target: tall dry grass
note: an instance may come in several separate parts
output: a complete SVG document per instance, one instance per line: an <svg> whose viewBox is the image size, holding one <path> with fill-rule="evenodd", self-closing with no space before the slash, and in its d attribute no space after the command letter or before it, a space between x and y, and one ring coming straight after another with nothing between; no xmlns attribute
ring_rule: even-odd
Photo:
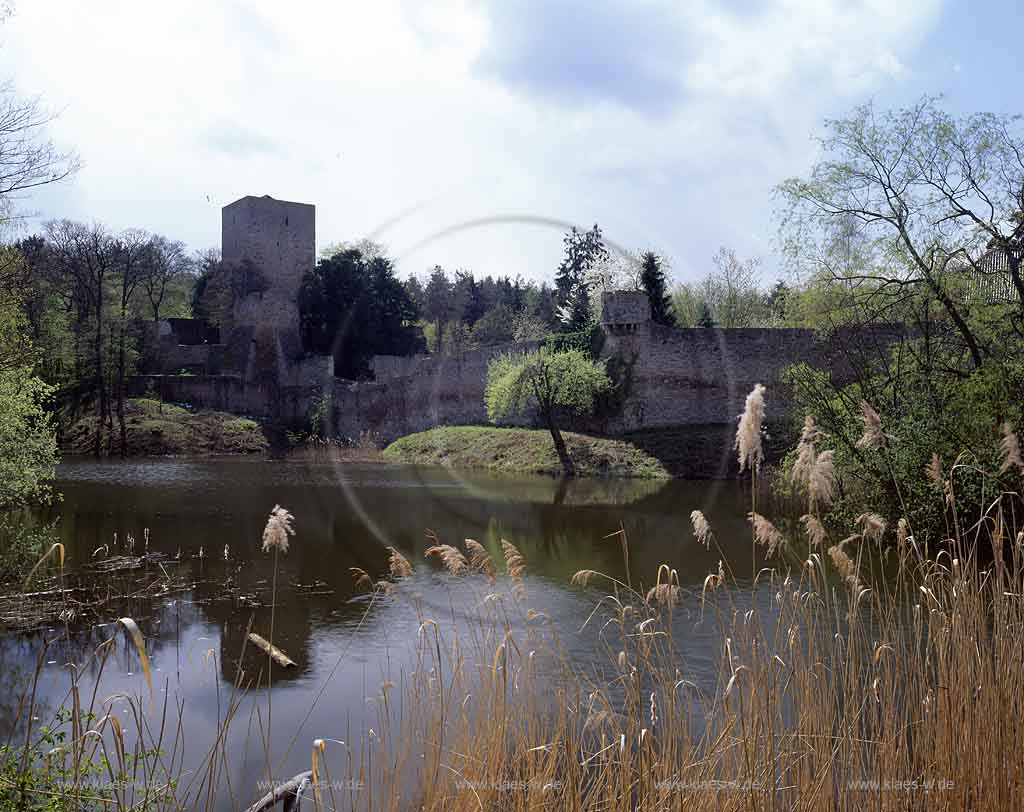
<svg viewBox="0 0 1024 812"><path fill-rule="evenodd" d="M688 596L670 567L617 579L587 569L576 574L572 588L589 590L596 605L590 620L605 662L576 661L553 620L531 606L529 561L508 541L492 552L468 539L463 550L432 536L428 556L446 569L448 589L480 592L472 619L457 628L421 609L411 670L386 676L370 698L377 718L362 732L323 730L310 746L311 804L323 809L533 810L685 809L690 810L1010 810L1024 808L1024 542L1017 494L994 493L984 517L952 517L949 538L923 543L908 524L865 513L843 534L825 524L820 511L834 483L812 480L824 450L806 453L807 512L790 527L751 512L754 534L775 556L752 583L734 579L725 562L706 576L699 594ZM114 800L105 809L243 807L262 793L235 786L227 797L217 791L236 757L225 746L244 686L239 682L232 692L201 771L174 783L179 749L152 762L149 795ZM91 717L77 709L64 763L86 763L100 743L117 751L118 735L109 712ZM416 599L413 566L398 550L390 550L390 578L377 582L361 569L352 574L378 600ZM697 679L685 636L697 624L718 633L713 681ZM893 442L865 410L871 448L880 453ZM690 517L703 545L714 544L714 530L702 513ZM157 746L168 731L156 732L141 709L137 727ZM940 481L936 499L955 488L953 471ZM628 539L621 529L617 537L628 569ZM816 475L832 477L828 463ZM89 706L73 696L74 708Z"/></svg>

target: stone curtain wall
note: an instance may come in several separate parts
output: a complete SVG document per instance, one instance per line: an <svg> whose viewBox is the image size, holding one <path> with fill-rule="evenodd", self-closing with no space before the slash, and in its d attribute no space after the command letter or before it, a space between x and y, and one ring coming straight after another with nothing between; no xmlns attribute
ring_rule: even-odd
<svg viewBox="0 0 1024 812"><path fill-rule="evenodd" d="M798 329L671 329L649 324L633 331L609 332L605 350L635 357L631 393L619 415L589 429L610 434L624 434L638 430L690 426L717 436L728 434L756 382L767 385L767 418L771 423L791 418L790 395L777 379L785 366L802 361L830 371L834 380L843 384L851 379L850 353L861 351L877 355L902 332L899 326L885 325L855 332L839 332L824 343L814 331ZM487 424L483 398L488 360L501 352L526 352L540 346L535 342L449 356L383 357L374 358L375 382L356 382L333 379L318 358L293 364L294 375L279 383L245 380L238 375L136 376L132 394L154 391L167 400L298 423L304 422L314 399L324 391L323 381L333 397L335 429L340 434L355 440L365 435L379 443L439 425Z"/></svg>
<svg viewBox="0 0 1024 812"><path fill-rule="evenodd" d="M372 382L336 381L334 388L335 419L337 431L356 440L365 434L378 443L385 443L404 435L442 425L487 424L484 402L487 368L490 359L507 352L523 353L537 349L541 342L525 342L449 356L375 356L372 365L376 380Z"/></svg>
<svg viewBox="0 0 1024 812"><path fill-rule="evenodd" d="M650 329L632 337L610 337L610 343L626 357L636 356L631 394L621 414L609 427L610 432L619 433L645 428L692 424L710 424L730 422L743 410L745 398L758 382L769 386L768 401L769 417L783 418L789 411L789 393L779 390L776 383L782 370L788 365L802 361L818 365L827 351L819 342L813 331L797 329L698 328L675 330L650 324Z"/></svg>
<svg viewBox="0 0 1024 812"><path fill-rule="evenodd" d="M791 393L778 382L782 370L799 361L830 370L837 383L850 382L852 373L848 354L859 351L877 355L902 332L899 326L883 325L866 330L840 332L824 343L815 331L799 329L671 329L649 324L631 332L609 331L604 353L619 351L635 360L631 392L619 416L589 428L609 434L624 434L642 429L684 426L734 426L748 394L758 382L767 385L767 417L772 423L792 417ZM488 359L501 352L533 350L539 345L534 343L441 358L426 356L408 358L380 357L374 360L375 382L338 382L334 385L337 428L348 437L357 438L365 431L380 442L440 425L483 424L487 422L483 399Z"/></svg>

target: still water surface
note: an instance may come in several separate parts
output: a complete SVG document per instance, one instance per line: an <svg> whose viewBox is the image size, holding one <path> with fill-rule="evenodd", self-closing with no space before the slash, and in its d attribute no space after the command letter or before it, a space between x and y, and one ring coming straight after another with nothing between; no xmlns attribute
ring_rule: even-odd
<svg viewBox="0 0 1024 812"><path fill-rule="evenodd" d="M584 624L607 587L582 589L569 584L576 570L593 569L650 587L662 562L676 569L685 592L677 623L687 679L711 687L715 681L722 642L714 624L698 622L701 585L723 554L738 576L750 575L749 491L734 482L585 480L559 484L553 479L383 465L321 464L237 460L68 462L58 468L59 528L72 568L125 552L130 534L135 550L166 553L169 560L140 574L155 581L169 573L191 588L127 606L111 602L108 620L132 611L146 636L156 689L181 704L188 740L207 748L214 738L217 717L240 667L255 677L267 662L251 650L240 660L246 628L269 636L273 557L261 552L261 533L270 508L279 503L294 514L296 534L287 555L279 560L273 639L297 664L292 670L274 669L272 696L274 723L273 761L287 777L309 766L309 742L318 737L341 739L363 736L373 720L372 700L384 680L409 667L410 647L425 616L456 628L494 591L510 594L506 577L491 586L481 577L455 580L423 558L427 529L456 547L467 537L481 541L500 562L500 539L508 539L524 553L529 606L547 617L562 646L579 666L605 667L609 652L598 623ZM10 726L13 699L29 676L44 640L62 629L0 637L0 727ZM114 634L114 627L92 624L73 630L74 644L51 647L38 692L51 711L65 701L68 679L65 661L80 661L92 646ZM401 550L415 566L415 577L392 595L371 602L353 587L352 567L380 577L386 574L389 545ZM103 672L101 696L145 691L135 655L125 646ZM236 797L248 798L263 761L258 752L245 755L246 720L232 728L239 739L227 776ZM713 526L719 549L706 550L695 541L688 518L692 509L702 509ZM248 720L253 703L265 704L265 689L255 689L247 696L239 717ZM618 536L608 537L622 528L629 541L628 577ZM768 594L747 590L744 599L768 606ZM90 692L96 669L85 670L82 687Z"/></svg>

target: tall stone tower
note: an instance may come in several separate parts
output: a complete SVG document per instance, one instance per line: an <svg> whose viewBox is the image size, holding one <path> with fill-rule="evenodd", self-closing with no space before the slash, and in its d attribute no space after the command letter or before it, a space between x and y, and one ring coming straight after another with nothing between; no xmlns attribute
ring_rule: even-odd
<svg viewBox="0 0 1024 812"><path fill-rule="evenodd" d="M313 269L315 260L315 209L313 205L276 200L268 196L246 196L222 208L222 256L225 268L230 271L234 298L233 312L234 324L228 343L228 356L232 367L240 372L246 381L282 386L301 385L311 365L304 358L299 331L298 293L304 273Z"/></svg>
<svg viewBox="0 0 1024 812"><path fill-rule="evenodd" d="M235 328L273 329L279 336L286 356L302 351L297 339L299 319L297 297L303 274L315 266L315 206L307 204L277 200L270 197L246 196L222 208L222 255L225 266L232 269L238 283L234 308Z"/></svg>

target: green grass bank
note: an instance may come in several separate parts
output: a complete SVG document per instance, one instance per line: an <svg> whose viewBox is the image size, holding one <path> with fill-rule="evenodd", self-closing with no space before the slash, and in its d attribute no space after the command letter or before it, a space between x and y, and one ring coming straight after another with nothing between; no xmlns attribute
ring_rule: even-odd
<svg viewBox="0 0 1024 812"><path fill-rule="evenodd" d="M550 435L546 430L471 426L437 428L403 437L390 444L384 451L385 458L391 461L422 465L443 465L455 468L478 468L514 472L558 475L562 471ZM563 432L566 444L580 476L604 476L650 478L666 478L671 475L659 461L631 443L622 440Z"/></svg>
<svg viewBox="0 0 1024 812"><path fill-rule="evenodd" d="M248 454L266 452L271 445L264 427L252 419L222 412L207 410L192 412L180 406L145 398L129 400L126 405L127 455L132 456ZM94 414L79 419L65 429L60 447L65 454L88 454L93 452L98 419ZM104 453L120 454L120 429L115 415L110 431L104 428L101 441Z"/></svg>

